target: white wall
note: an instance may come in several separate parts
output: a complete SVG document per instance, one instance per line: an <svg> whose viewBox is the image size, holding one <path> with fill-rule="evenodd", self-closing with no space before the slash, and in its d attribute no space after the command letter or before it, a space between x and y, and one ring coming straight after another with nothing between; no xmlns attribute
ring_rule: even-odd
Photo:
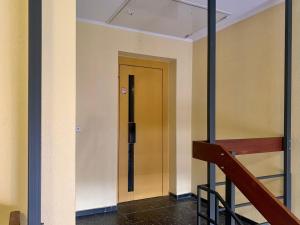
<svg viewBox="0 0 300 225"><path fill-rule="evenodd" d="M75 133L76 69L76 1L72 0L43 0L43 21L42 76L43 76L42 83L42 221L46 225L75 225Z"/></svg>
<svg viewBox="0 0 300 225"><path fill-rule="evenodd" d="M77 134L76 177L77 210L82 210L117 205L117 199L118 131L118 55L119 51L152 56L175 59L177 63L176 92L176 168L177 172L176 185L172 191L178 194L189 193L191 189L191 121L192 43L120 30L82 22L77 22L77 126L81 127L81 132Z"/></svg>

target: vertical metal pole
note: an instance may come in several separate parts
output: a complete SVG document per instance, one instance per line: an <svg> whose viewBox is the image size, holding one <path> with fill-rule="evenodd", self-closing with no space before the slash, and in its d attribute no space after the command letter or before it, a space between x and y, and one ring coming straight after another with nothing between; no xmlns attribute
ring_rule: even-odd
<svg viewBox="0 0 300 225"><path fill-rule="evenodd" d="M230 208L231 208L234 213L235 210L235 188L232 182L226 176L226 202ZM225 224L228 225L234 225L235 223L234 217L233 219L231 215L231 214L227 212L225 216Z"/></svg>
<svg viewBox="0 0 300 225"><path fill-rule="evenodd" d="M199 185L197 188L197 201L198 199L197 204L197 225L201 225L201 217L200 217L202 206L201 191Z"/></svg>
<svg viewBox="0 0 300 225"><path fill-rule="evenodd" d="M207 128L208 142L212 144L215 143L215 98L216 76L216 0L208 0L208 49L207 82ZM208 163L207 177L208 181L207 182L210 190L215 190L216 176L215 165L211 163ZM208 194L208 217L211 219L215 219L215 196L212 194Z"/></svg>
<svg viewBox="0 0 300 225"><path fill-rule="evenodd" d="M28 91L29 89L28 98L28 225L41 225L41 72L42 64L41 60L42 56L42 0L29 0L29 76Z"/></svg>
<svg viewBox="0 0 300 225"><path fill-rule="evenodd" d="M227 205L231 208L234 213L235 210L235 189L234 185L228 177L226 177L225 196ZM233 225L235 224L235 220L234 219L231 215L231 214L227 212L225 218L225 225ZM235 153L234 152L230 153L234 156L235 156Z"/></svg>
<svg viewBox="0 0 300 225"><path fill-rule="evenodd" d="M285 73L284 96L284 151L284 175L285 173L284 180L284 204L291 210L291 111L292 75L292 0L286 0L285 3Z"/></svg>
<svg viewBox="0 0 300 225"><path fill-rule="evenodd" d="M217 224L218 225L220 221L219 216L220 215L219 208L219 200L215 195L215 220L214 218L215 224Z"/></svg>

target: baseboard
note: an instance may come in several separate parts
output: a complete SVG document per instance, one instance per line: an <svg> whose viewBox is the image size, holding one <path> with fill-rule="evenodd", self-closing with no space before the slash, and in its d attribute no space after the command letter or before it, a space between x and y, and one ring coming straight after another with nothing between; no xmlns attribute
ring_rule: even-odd
<svg viewBox="0 0 300 225"><path fill-rule="evenodd" d="M170 192L169 195L170 196L173 198L175 198L177 201L189 199L197 199L196 195L192 193L189 193L178 195L175 194Z"/></svg>
<svg viewBox="0 0 300 225"><path fill-rule="evenodd" d="M117 206L109 206L111 207L98 208L86 210L81 210L76 212L76 216L77 218L82 217L95 215L100 214L108 213L112 212L116 212L117 210ZM194 193L189 193L178 195L171 193L168 194L173 198L174 198L178 201L194 198L196 199L196 195L192 194Z"/></svg>
<svg viewBox="0 0 300 225"><path fill-rule="evenodd" d="M79 217L90 216L100 214L112 212L116 212L117 210L117 206L109 206L111 207L98 208L86 210L77 211L76 214L77 219Z"/></svg>

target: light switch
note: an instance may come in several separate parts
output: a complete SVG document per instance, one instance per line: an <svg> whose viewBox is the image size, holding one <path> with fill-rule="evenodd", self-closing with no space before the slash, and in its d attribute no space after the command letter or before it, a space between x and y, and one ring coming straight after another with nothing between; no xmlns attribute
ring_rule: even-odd
<svg viewBox="0 0 300 225"><path fill-rule="evenodd" d="M76 133L80 133L81 131L81 129L78 125L76 128Z"/></svg>

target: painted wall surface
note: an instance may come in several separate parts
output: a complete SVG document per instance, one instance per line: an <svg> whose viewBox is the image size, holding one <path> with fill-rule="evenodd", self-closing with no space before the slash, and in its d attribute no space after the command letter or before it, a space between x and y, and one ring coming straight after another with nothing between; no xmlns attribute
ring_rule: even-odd
<svg viewBox="0 0 300 225"><path fill-rule="evenodd" d="M28 16L27 11L27 1L8 0L0 0L0 18L1 22L0 43L0 135L0 224L4 225L8 224L10 211L17 210L21 210L23 223L25 221L27 210L27 89L28 69L27 65L28 59L28 41L27 20Z"/></svg>
<svg viewBox="0 0 300 225"><path fill-rule="evenodd" d="M42 62L43 70L42 74L43 78L42 83L42 221L46 225L75 225L75 139L76 87L76 6L76 1L70 0L43 0L43 37Z"/></svg>
<svg viewBox="0 0 300 225"><path fill-rule="evenodd" d="M279 5L221 31L217 35L217 91L216 134L218 139L266 137L283 136L283 115L284 47L284 5ZM207 62L206 58L207 48L207 40L203 39L194 43L193 62L193 89L192 134L193 140L206 140L206 92ZM299 52L299 29L295 27L294 59L293 114L293 199L299 198L299 172L297 160L300 154L299 148L300 144L299 123L296 114L300 114L299 102L300 98L299 83ZM238 157L246 167L257 176L276 174L283 172L283 161L282 152ZM192 191L196 191L196 185L206 183L206 164L196 160L192 160ZM262 182L278 196L283 194L282 179L276 179ZM237 211L255 220L264 220L250 206ZM299 20L299 1L294 1L295 21ZM293 208L296 214L300 215L300 200L294 200ZM237 202L248 202L245 198L238 194ZM224 176L218 171L217 180L224 180ZM219 192L225 192L219 188Z"/></svg>
<svg viewBox="0 0 300 225"><path fill-rule="evenodd" d="M192 43L121 30L104 27L99 25L82 22L77 22L77 125L82 130L77 135L76 185L77 203L77 210L82 210L117 205L117 199L118 131L118 55L119 51L172 59L176 59L176 128L176 166L177 176L171 182L171 191L180 194L190 192L191 188L191 110L192 58Z"/></svg>

